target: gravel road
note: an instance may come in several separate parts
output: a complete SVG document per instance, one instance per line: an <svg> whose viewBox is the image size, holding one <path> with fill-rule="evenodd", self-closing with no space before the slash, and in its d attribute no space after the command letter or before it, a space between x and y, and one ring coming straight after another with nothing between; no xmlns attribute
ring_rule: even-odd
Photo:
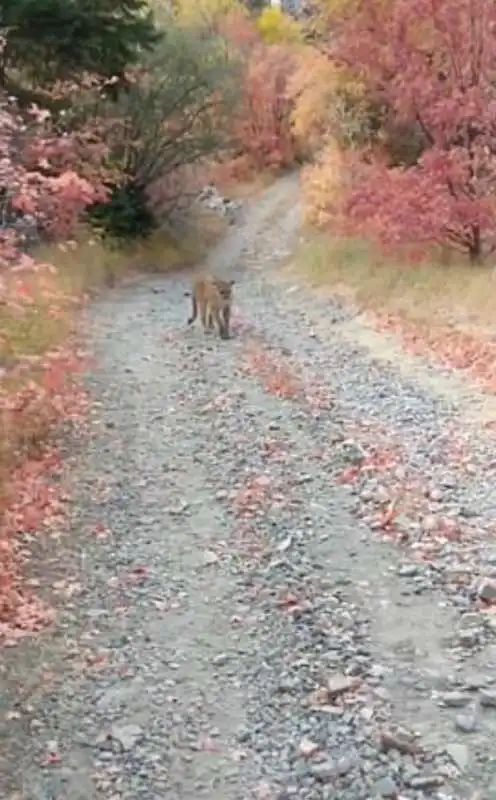
<svg viewBox="0 0 496 800"><path fill-rule="evenodd" d="M323 294L296 283L282 267L299 238L298 184L292 175L273 185L250 207L207 261L236 280L236 309L232 339L226 342L188 325L187 275L158 278L112 292L90 310L96 365L87 379L96 402L91 439L77 447L72 459L73 509L71 529L45 557L57 593L58 621L52 630L6 653L0 675L0 791L9 800L257 800L496 799L496 625L480 604L496 595L494 530L496 491L494 446L474 424L483 400L451 373L410 360ZM402 513L389 527L399 484L405 501ZM385 452L396 459L393 467L379 470Z"/></svg>

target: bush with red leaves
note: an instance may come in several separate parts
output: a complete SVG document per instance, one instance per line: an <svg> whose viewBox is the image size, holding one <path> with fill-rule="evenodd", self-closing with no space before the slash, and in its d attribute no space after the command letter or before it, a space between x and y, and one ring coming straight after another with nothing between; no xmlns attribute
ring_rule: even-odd
<svg viewBox="0 0 496 800"><path fill-rule="evenodd" d="M62 506L60 494L51 480L59 467L56 451L49 444L49 435L60 420L80 416L84 410L84 398L72 377L82 363L78 353L63 340L70 327L68 318L74 302L62 289L55 270L48 264L39 263L25 252L18 217L29 214L37 227L56 239L69 237L87 205L105 197L102 164L103 146L94 146L94 137L88 132L87 149L82 135L56 135L48 113L34 107L21 114L9 98L0 99L0 185L3 191L3 226L0 231L0 338L2 349L0 385L0 639L12 643L18 635L38 628L51 618L49 611L21 588L18 569L29 548L29 535L43 528L49 528L54 519L60 516ZM50 346L44 351L35 339L48 330ZM60 321L60 337L55 336Z"/></svg>
<svg viewBox="0 0 496 800"><path fill-rule="evenodd" d="M372 97L385 108L395 122L409 128L422 143L420 155L413 164L393 165L373 160L364 168L348 200L347 211L354 230L375 234L386 245L443 242L465 253L472 264L478 262L496 248L496 169L494 155L496 123L496 86L493 79L496 62L496 5L490 0L417 0L393 0L385 4L379 0L358 0L340 31L336 32L331 47L331 55L349 68L365 82Z"/></svg>

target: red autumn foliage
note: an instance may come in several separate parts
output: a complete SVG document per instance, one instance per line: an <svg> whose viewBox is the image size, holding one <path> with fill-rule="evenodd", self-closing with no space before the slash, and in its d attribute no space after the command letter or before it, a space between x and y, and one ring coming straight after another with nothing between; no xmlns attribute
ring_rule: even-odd
<svg viewBox="0 0 496 800"><path fill-rule="evenodd" d="M294 145L290 120L290 102L287 96L287 81L292 69L293 63L291 54L281 46L262 47L251 55L245 79L244 93L240 114L234 125L234 134L249 162L258 169L279 169L290 166L294 160Z"/></svg>
<svg viewBox="0 0 496 800"><path fill-rule="evenodd" d="M496 89L493 76L496 65L496 5L489 0L422 0L413 4L408 0L359 0L336 40L333 55L360 75L375 98L385 103L394 121L406 125L423 139L424 149L414 166L389 168L377 163L365 166L348 202L347 209L353 228L374 232L385 244L444 242L468 254L471 263L479 261L496 247L496 169L495 165Z"/></svg>
<svg viewBox="0 0 496 800"><path fill-rule="evenodd" d="M61 419L78 419L85 411L85 398L72 378L83 362L75 348L64 343L38 355L26 355L10 344L23 329L23 320L57 320L70 312L72 301L61 289L53 266L39 263L22 251L23 236L15 221L15 212L29 214L39 230L56 239L70 235L87 205L105 197L103 161L106 149L96 141L93 131L62 135L55 132L48 113L34 107L22 114L5 98L0 104L0 183L4 205L3 226L0 232L0 340L2 347L0 395L0 639L12 644L19 635L37 629L51 619L50 611L27 592L19 581L19 565L29 554L29 537L42 529L50 531L52 525L62 514L63 506L60 487L53 483L53 477L60 469L57 452L48 444L48 434Z"/></svg>
<svg viewBox="0 0 496 800"><path fill-rule="evenodd" d="M61 135L56 133L49 112L32 105L22 116L12 104L4 102L0 107L0 185L8 191L8 196L12 208L24 214L33 215L39 227L56 239L70 235L83 210L91 203L104 200L106 195L104 184L106 173L103 167L107 150L100 140L95 140L95 131L87 129Z"/></svg>
<svg viewBox="0 0 496 800"><path fill-rule="evenodd" d="M250 346L247 350L245 356L245 369L247 373L256 377L262 382L265 391L278 397L288 399L301 398L304 388L301 381L288 364L281 359L277 359L262 347L256 347Z"/></svg>
<svg viewBox="0 0 496 800"><path fill-rule="evenodd" d="M295 66L294 56L286 46L264 44L254 24L241 13L237 12L228 16L222 25L221 32L230 44L242 66L241 97L233 114L231 136L238 155L232 168L240 175L251 171L278 170L291 166L295 160L295 145L290 117L291 101L288 92L288 82Z"/></svg>
<svg viewBox="0 0 496 800"><path fill-rule="evenodd" d="M394 333L400 337L406 350L414 355L429 356L440 363L456 369L464 370L487 393L496 394L496 343L492 340L455 327L432 327L425 323L409 321L395 314L376 314L374 320L376 329Z"/></svg>

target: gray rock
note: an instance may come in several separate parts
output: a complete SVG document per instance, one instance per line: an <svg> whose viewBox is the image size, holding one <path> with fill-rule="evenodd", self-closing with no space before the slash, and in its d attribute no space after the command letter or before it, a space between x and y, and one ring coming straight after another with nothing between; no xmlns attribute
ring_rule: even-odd
<svg viewBox="0 0 496 800"><path fill-rule="evenodd" d="M96 708L98 712L103 714L123 708L126 704L143 692L144 688L143 680L138 677L129 682L112 686L102 693L96 704Z"/></svg>
<svg viewBox="0 0 496 800"><path fill-rule="evenodd" d="M454 742L447 745L445 749L450 758L460 771L464 771L468 765L470 758L470 749L463 743Z"/></svg>
<svg viewBox="0 0 496 800"><path fill-rule="evenodd" d="M496 602L496 580L489 578L484 578L480 583L478 587L478 595L480 599L488 603L492 603Z"/></svg>
<svg viewBox="0 0 496 800"><path fill-rule="evenodd" d="M373 789L374 794L382 798L389 798L392 800L396 800L399 791L398 787L393 779L389 777L384 777L375 783Z"/></svg>
<svg viewBox="0 0 496 800"><path fill-rule="evenodd" d="M211 550L205 550L203 553L203 562L205 566L211 566L219 562L219 557L216 553Z"/></svg>
<svg viewBox="0 0 496 800"><path fill-rule="evenodd" d="M473 733L476 729L477 726L476 717L474 714L469 715L465 714L460 714L456 716L455 723L455 728L459 731L465 733Z"/></svg>
<svg viewBox="0 0 496 800"><path fill-rule="evenodd" d="M418 565L414 564L403 564L398 569L398 574L402 577L412 577L417 575L419 571Z"/></svg>
<svg viewBox="0 0 496 800"><path fill-rule="evenodd" d="M447 707L454 708L460 708L468 705L471 699L469 694L458 691L445 692L447 693L442 694L440 699L443 704Z"/></svg>
<svg viewBox="0 0 496 800"><path fill-rule="evenodd" d="M482 688L479 692L479 701L481 706L487 708L496 708L496 689L486 689Z"/></svg>
<svg viewBox="0 0 496 800"><path fill-rule="evenodd" d="M336 763L331 760L327 760L313 764L309 768L311 773L315 779L324 783L332 780L336 775Z"/></svg>
<svg viewBox="0 0 496 800"><path fill-rule="evenodd" d="M461 630L458 635L458 640L461 646L469 648L476 646L480 641L482 637L483 633L482 628L467 628Z"/></svg>
<svg viewBox="0 0 496 800"><path fill-rule="evenodd" d="M362 447L356 442L352 440L346 440L341 443L342 450L345 455L348 462L353 465L359 465L364 461L366 457L366 453Z"/></svg>
<svg viewBox="0 0 496 800"><path fill-rule="evenodd" d="M335 674L328 679L327 684L327 690L330 700L333 701L342 695L357 687L361 682L352 676L347 676L343 674Z"/></svg>
<svg viewBox="0 0 496 800"><path fill-rule="evenodd" d="M129 724L125 725L113 725L111 729L111 736L114 741L118 742L124 751L128 751L134 748L137 743L143 738L144 732L140 726L133 724Z"/></svg>
<svg viewBox="0 0 496 800"><path fill-rule="evenodd" d="M419 790L426 791L442 786L444 782L444 777L438 774L432 774L430 775L425 775L416 777L412 779L410 783L410 787L415 790Z"/></svg>

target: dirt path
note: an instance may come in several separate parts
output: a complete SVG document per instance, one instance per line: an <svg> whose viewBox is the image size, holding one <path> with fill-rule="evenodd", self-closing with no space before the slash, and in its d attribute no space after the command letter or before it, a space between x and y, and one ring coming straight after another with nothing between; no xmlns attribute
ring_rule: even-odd
<svg viewBox="0 0 496 800"><path fill-rule="evenodd" d="M238 306L233 339L226 343L186 326L185 276L157 280L114 292L92 309L93 341L98 363L88 381L98 403L93 436L75 458L73 527L46 557L58 593L59 621L54 630L5 654L0 674L0 792L12 800L199 800L290 800L374 800L378 798L489 800L496 797L496 646L492 616L477 609L477 597L495 595L496 547L492 538L496 507L494 447L467 418L466 407L479 400L452 375L377 351L365 337L366 327L325 297L293 283L278 265L287 259L299 236L298 182L290 176L266 191L208 261L236 277Z"/></svg>

